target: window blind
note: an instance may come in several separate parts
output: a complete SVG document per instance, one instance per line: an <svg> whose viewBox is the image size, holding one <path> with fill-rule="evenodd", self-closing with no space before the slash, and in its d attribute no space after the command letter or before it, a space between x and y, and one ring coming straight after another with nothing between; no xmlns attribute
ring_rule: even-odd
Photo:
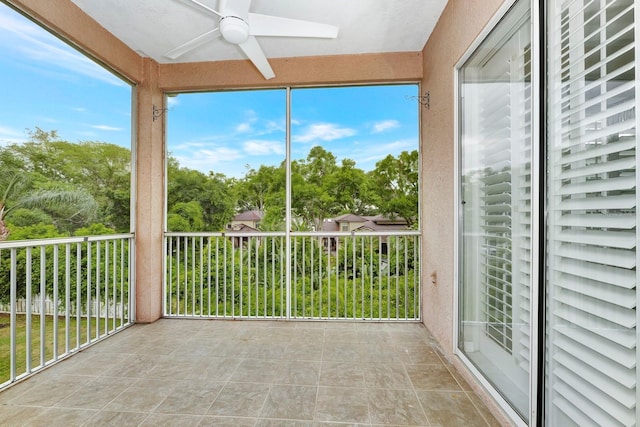
<svg viewBox="0 0 640 427"><path fill-rule="evenodd" d="M578 426L636 426L637 383L637 247L636 136L635 25L633 0L557 0L550 7L549 70L548 206L547 363L547 425Z"/></svg>

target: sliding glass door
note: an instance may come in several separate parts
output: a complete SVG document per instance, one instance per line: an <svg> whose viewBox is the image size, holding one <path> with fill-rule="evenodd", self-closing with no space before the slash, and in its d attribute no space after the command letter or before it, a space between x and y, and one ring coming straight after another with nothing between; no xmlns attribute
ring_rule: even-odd
<svg viewBox="0 0 640 427"><path fill-rule="evenodd" d="M531 78L531 22L528 1L519 1L505 16L459 69L460 112L461 232L459 308L459 349L521 416L527 418L529 412L531 253L531 124L532 117Z"/></svg>
<svg viewBox="0 0 640 427"><path fill-rule="evenodd" d="M531 82L542 81L541 71L532 65L529 5L535 2L519 0L510 9L459 66L459 187L458 350L463 360L494 391L503 396L505 409L513 408L524 421L552 426L636 426L640 417L638 323L638 270L639 252L638 175L637 100L639 87L638 9L635 0L548 0L545 4L546 47L540 58L546 69L544 93L532 92ZM545 96L544 109L532 108L532 100ZM532 129L532 123L542 123L540 138ZM541 384L529 384L542 371ZM545 186L538 190L538 177Z"/></svg>

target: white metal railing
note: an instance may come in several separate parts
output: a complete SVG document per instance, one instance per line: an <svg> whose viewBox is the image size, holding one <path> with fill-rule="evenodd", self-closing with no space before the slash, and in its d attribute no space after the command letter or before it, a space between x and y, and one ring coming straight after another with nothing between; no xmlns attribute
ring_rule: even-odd
<svg viewBox="0 0 640 427"><path fill-rule="evenodd" d="M132 234L0 242L0 347L0 379L0 389L61 359L132 323L134 318L133 307L133 286L132 268L134 247Z"/></svg>
<svg viewBox="0 0 640 427"><path fill-rule="evenodd" d="M338 232L328 233L306 232L285 232L165 233L165 247L164 314L168 317L304 319L399 320L420 320L420 233L416 231L398 231L394 232Z"/></svg>

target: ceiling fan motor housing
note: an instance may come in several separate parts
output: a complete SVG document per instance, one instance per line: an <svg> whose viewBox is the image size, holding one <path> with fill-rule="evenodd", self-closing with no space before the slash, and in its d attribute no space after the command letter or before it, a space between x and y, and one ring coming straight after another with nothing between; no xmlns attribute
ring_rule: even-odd
<svg viewBox="0 0 640 427"><path fill-rule="evenodd" d="M219 26L220 32L226 41L233 44L240 44L245 42L249 37L249 28L248 23L241 18L229 15L220 19Z"/></svg>

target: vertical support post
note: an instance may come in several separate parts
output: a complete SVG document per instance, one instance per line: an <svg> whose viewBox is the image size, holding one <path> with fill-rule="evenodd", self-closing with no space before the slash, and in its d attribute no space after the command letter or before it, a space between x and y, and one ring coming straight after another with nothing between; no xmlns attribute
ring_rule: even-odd
<svg viewBox="0 0 640 427"><path fill-rule="evenodd" d="M135 97L135 111L136 137L133 144L135 163L135 200L132 204L136 208L133 216L135 227L135 322L153 322L162 316L163 263L163 240L165 209L165 186L164 177L165 155L164 127L166 114L154 116L154 105L165 106L164 94L159 87L159 65L150 58L142 58L142 80L136 88Z"/></svg>
<svg viewBox="0 0 640 427"><path fill-rule="evenodd" d="M291 178L291 88L287 86L286 93L286 180L286 209L285 230L286 236L285 240L286 252L285 256L287 268L285 270L286 296L286 319L291 319L291 266L291 227L292 223L291 212L292 199Z"/></svg>

